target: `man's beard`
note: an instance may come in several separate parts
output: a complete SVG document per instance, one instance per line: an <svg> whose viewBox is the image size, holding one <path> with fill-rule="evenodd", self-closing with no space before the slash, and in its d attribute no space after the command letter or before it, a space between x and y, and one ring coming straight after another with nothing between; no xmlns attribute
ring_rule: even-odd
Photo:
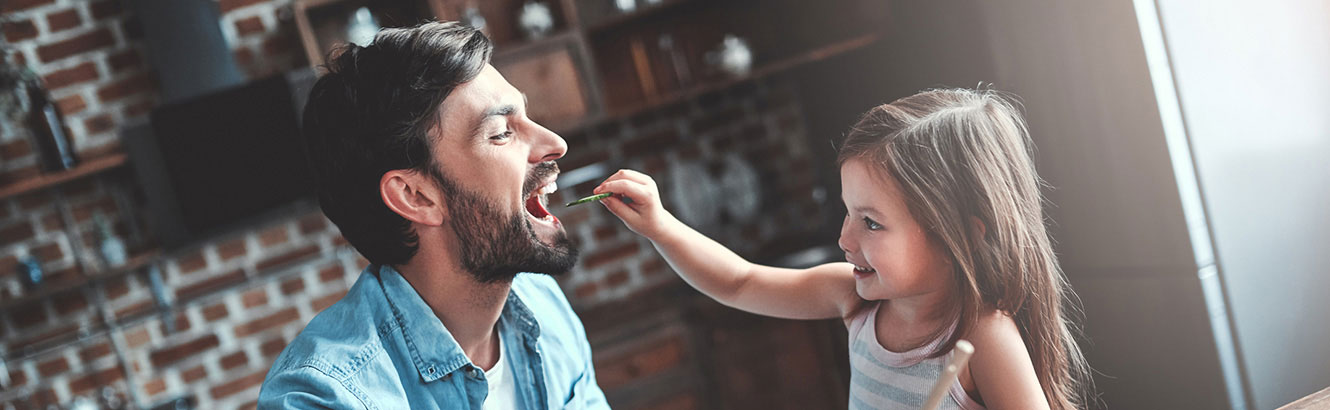
<svg viewBox="0 0 1330 410"><path fill-rule="evenodd" d="M462 265L478 282L486 284L511 281L518 273L527 272L560 275L569 271L577 260L578 250L565 231L558 231L552 244L546 244L539 239L526 215L525 206L514 215L506 216L492 203L488 202L479 194L465 190L446 177L436 168L432 167L432 176L445 192L452 227L458 239ZM550 161L539 165L530 172L523 186L523 198L527 198L547 176L557 171L557 167Z"/></svg>

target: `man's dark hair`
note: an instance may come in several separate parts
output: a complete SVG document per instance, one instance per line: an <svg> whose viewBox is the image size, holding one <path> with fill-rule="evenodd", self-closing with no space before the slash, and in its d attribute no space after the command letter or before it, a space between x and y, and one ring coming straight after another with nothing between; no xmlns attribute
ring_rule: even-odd
<svg viewBox="0 0 1330 410"><path fill-rule="evenodd" d="M438 107L456 87L477 77L488 63L492 52L491 41L474 28L453 22L429 22L414 27L382 29L369 46L347 45L326 66L327 72L313 85L304 113L303 131L310 161L317 179L319 203L326 216L337 225L346 239L373 264L396 265L406 263L416 254L418 238L409 221L394 212L383 203L379 188L381 176L390 170L409 169L429 174L437 165L432 158L429 130L439 123Z"/></svg>

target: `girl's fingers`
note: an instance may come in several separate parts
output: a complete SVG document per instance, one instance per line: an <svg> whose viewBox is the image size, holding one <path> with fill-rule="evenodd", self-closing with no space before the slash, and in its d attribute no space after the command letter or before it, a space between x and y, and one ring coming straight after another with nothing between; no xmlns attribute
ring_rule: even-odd
<svg viewBox="0 0 1330 410"><path fill-rule="evenodd" d="M647 186L635 181L619 179L621 180L614 180L603 183L600 190L602 192L611 192L626 197L636 204L650 204L653 197L652 192Z"/></svg>
<svg viewBox="0 0 1330 410"><path fill-rule="evenodd" d="M655 186L655 182L650 176L634 170L628 169L621 169L614 175L630 180L635 181L644 185L653 187Z"/></svg>

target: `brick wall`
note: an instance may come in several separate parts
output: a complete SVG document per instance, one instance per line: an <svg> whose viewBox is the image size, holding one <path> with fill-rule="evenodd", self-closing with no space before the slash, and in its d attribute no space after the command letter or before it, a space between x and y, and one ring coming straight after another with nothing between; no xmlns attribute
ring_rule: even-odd
<svg viewBox="0 0 1330 410"><path fill-rule="evenodd" d="M305 209L244 229L162 262L163 283L173 303L169 309L156 308L146 272L116 277L6 309L0 316L0 347L9 381L0 392L0 408L41 408L99 394L104 386L124 400L136 395L145 406L188 394L203 408L229 409L251 407L270 362L313 316L341 297L365 263L316 209ZM761 216L748 222L732 221L703 229L747 256L764 259L805 241L824 210L811 200L814 183L799 102L792 84L775 81L748 83L579 132L565 133L571 150L560 166L566 171L597 162L643 170L670 187L669 169L684 164L714 164L729 154L737 154L757 169L762 189ZM120 151L116 128L147 113L158 102L153 77L132 12L116 0L6 0L4 35L25 62L46 80L65 114L79 153L85 159ZM35 254L44 262L48 286L79 281L84 274L77 261L96 259L91 254L73 255L73 240L91 246L92 216L96 211L110 216L122 238L132 230L124 216L144 212L134 199L118 205L111 194L133 182L128 172L114 172L0 201L0 302L9 302L25 293L13 271L19 257ZM594 205L555 211L582 246L584 256L575 271L559 280L576 307L590 316L665 288L677 289L680 282L648 242L627 230L608 212ZM689 342L705 336L674 319L659 329L673 329L659 337L625 332L616 320L592 319L593 344L612 399L631 408L657 403L678 408L705 407L705 389L684 389L672 397L649 397L636 393L661 378L696 379L710 344ZM256 79L306 65L290 16L290 1L222 0L221 28L243 72ZM35 153L22 129L9 128L0 137L0 184L37 174ZM599 180L560 189L552 204L587 195ZM75 223L68 227L58 214L67 205ZM667 195L666 206L679 206Z"/></svg>

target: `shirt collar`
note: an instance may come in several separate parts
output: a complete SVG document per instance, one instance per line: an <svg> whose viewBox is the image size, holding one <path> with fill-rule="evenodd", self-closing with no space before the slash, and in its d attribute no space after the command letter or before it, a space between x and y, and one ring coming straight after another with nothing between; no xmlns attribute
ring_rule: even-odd
<svg viewBox="0 0 1330 410"><path fill-rule="evenodd" d="M451 334L415 289L392 266L380 265L377 270L378 277L395 320L401 329L412 360L423 380L429 383L472 363ZM521 300L516 291L510 289L504 308L500 316L500 328L518 332L524 343L534 344L540 335L539 326L533 314Z"/></svg>

